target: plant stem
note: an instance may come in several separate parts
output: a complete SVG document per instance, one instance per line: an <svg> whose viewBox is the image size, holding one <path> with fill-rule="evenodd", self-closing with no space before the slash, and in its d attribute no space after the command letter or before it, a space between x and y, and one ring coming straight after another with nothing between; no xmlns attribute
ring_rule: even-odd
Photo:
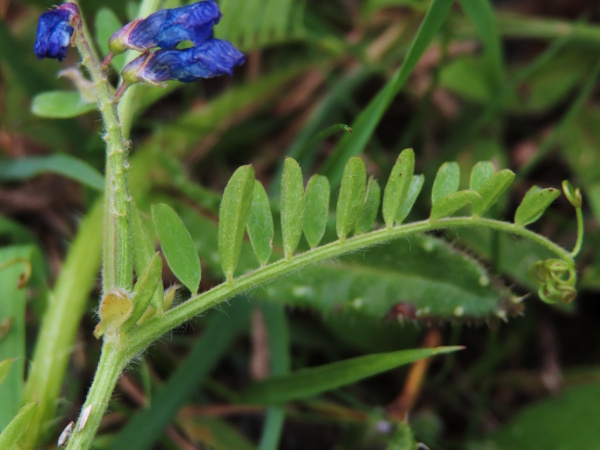
<svg viewBox="0 0 600 450"><path fill-rule="evenodd" d="M83 417L83 412L78 420L68 444L67 449L86 449L90 447L92 443L103 416L107 408L111 396L120 375L129 360L123 356L126 354L120 348L121 340L117 333L110 335L105 335L101 356L93 382L82 409L88 417Z"/></svg>
<svg viewBox="0 0 600 450"><path fill-rule="evenodd" d="M127 161L128 142L123 137L111 86L102 72L99 60L89 44L89 34L84 21L81 17L77 22L76 45L82 57L82 63L89 73L94 85L98 106L102 116L105 129L104 139L107 146L107 154L105 180L105 205L104 228L103 263L103 291L106 293L118 287L130 290L132 286L132 256L129 232L130 199L127 181L127 172L129 165Z"/></svg>

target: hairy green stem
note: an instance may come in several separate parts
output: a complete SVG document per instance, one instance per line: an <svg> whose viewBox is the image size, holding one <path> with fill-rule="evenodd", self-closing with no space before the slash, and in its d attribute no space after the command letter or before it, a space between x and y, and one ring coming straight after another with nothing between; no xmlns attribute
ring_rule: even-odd
<svg viewBox="0 0 600 450"><path fill-rule="evenodd" d="M121 373L128 361L119 336L114 334L105 336L101 356L92 386L89 391L79 419L73 430L73 434L68 442L67 449L87 449L91 446L103 416L108 406L109 400Z"/></svg>
<svg viewBox="0 0 600 450"><path fill-rule="evenodd" d="M102 116L105 129L104 139L107 145L106 154L104 235L103 258L103 289L105 293L118 287L130 290L132 286L132 256L129 225L130 207L131 200L127 180L127 173L129 165L127 159L128 143L123 135L111 86L102 71L101 66L96 54L89 44L89 34L84 21L81 17L77 23L77 30L75 43L82 57L82 63L89 73L94 85L99 110Z"/></svg>

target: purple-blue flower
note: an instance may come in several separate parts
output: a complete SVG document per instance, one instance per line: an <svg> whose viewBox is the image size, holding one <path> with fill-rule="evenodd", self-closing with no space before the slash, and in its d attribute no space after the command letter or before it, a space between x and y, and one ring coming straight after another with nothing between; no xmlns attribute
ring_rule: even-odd
<svg viewBox="0 0 600 450"><path fill-rule="evenodd" d="M245 62L245 56L228 41L216 39L211 39L198 46L182 50L160 50L140 56L129 63L123 70L122 74L124 79L127 83L144 82L152 84L159 84L169 80L178 80L184 82L191 82L201 78L208 78L227 74L232 76L233 68Z"/></svg>
<svg viewBox="0 0 600 450"><path fill-rule="evenodd" d="M54 9L46 12L41 15L39 19L35 45L34 50L39 59L48 58L57 58L60 62L66 55L67 47L71 44L71 40L74 30L73 24L75 19L79 13L77 6L73 3L65 3Z"/></svg>
<svg viewBox="0 0 600 450"><path fill-rule="evenodd" d="M134 20L113 34L109 42L109 48L112 54L118 54L130 49L144 52L154 47L159 47L163 49L174 49L181 41L190 40L195 46L199 45L213 37L213 26L218 23L221 17L220 10L214 0L207 0L179 8L160 10L143 19Z"/></svg>

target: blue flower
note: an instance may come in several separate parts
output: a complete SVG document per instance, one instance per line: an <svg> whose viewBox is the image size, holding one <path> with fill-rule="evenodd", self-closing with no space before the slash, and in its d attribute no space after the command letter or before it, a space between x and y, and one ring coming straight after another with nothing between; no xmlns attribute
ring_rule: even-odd
<svg viewBox="0 0 600 450"><path fill-rule="evenodd" d="M144 82L157 85L168 80L177 80L183 82L191 82L201 78L209 78L226 74L231 75L234 67L243 64L246 57L228 41L216 39L211 39L198 46L182 50L160 50L140 56L129 63L123 70L122 74L124 79L127 83Z"/></svg>
<svg viewBox="0 0 600 450"><path fill-rule="evenodd" d="M112 54L118 54L130 49L144 52L154 47L159 47L165 49L174 49L180 42L188 40L197 46L213 37L213 26L219 22L221 15L218 6L214 0L207 0L179 8L160 10L143 19L134 20L113 34L109 42L109 48Z"/></svg>
<svg viewBox="0 0 600 450"><path fill-rule="evenodd" d="M57 58L60 62L66 55L67 47L71 44L71 40L74 30L73 24L79 13L77 6L73 3L65 3L57 8L42 14L39 19L36 40L34 50L39 59L48 58Z"/></svg>

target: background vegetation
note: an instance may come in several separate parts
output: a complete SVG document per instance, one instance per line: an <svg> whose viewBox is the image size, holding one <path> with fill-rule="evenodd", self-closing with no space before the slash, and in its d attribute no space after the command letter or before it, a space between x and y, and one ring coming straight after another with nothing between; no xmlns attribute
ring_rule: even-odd
<svg viewBox="0 0 600 450"><path fill-rule="evenodd" d="M515 186L492 211L492 217L509 218L531 185L558 187L565 178L583 190L586 239L578 261L578 296L573 303L550 306L538 301L528 271L530 263L547 256L540 248L509 236L472 231L407 240L309 269L266 288L253 291L177 330L144 354L123 374L94 448L163 448L272 449L337 448L402 448L394 429L407 415L416 439L433 449L517 449L600 448L599 305L600 272L598 220L600 216L600 113L597 82L600 71L600 13L594 1L456 1L436 27L419 28L431 2L415 0L220 0L223 20L216 28L217 36L231 40L249 56L246 64L231 78L136 91L136 114L131 124L131 189L139 208L149 213L151 203L166 202L175 207L191 233L203 262L202 291L223 280L216 251L216 212L226 182L238 166L251 163L259 180L276 196L285 155L298 159L306 178L317 171L330 177L333 193L338 191L343 167L350 156L361 154L371 175L385 181L400 150L414 147L418 172L426 175L425 187L409 219L428 217L431 181L442 162L457 160L465 175L480 160L490 160L517 173ZM104 146L96 112L94 103L61 97L64 119L56 119L52 101L34 96L48 90L73 90L73 80L55 73L78 62L73 51L65 62L37 61L32 51L38 15L55 2L0 0L0 265L15 258L30 260L33 270L27 289L17 289L12 281L20 272L0 269L0 285L7 286L0 299L0 360L18 356L20 363L0 389L0 427L14 415L9 399L18 397L48 300L78 295L88 299L82 321L64 325L78 331L52 422L44 434L50 449L65 425L77 416L98 360L100 341L95 339L101 224L93 207L102 189ZM440 344L466 346L464 351L392 371L328 393L269 408L260 404L269 393L247 389L268 376L367 354ZM137 13L136 2L109 1L80 4L102 49L111 33ZM572 206L561 196L533 229L569 249L575 241L576 224ZM254 257L246 248L239 270L257 266ZM177 282L165 264L165 285ZM56 282L60 272L70 271L69 282ZM528 296L515 307L511 296ZM441 305L444 312L427 314Z"/></svg>

